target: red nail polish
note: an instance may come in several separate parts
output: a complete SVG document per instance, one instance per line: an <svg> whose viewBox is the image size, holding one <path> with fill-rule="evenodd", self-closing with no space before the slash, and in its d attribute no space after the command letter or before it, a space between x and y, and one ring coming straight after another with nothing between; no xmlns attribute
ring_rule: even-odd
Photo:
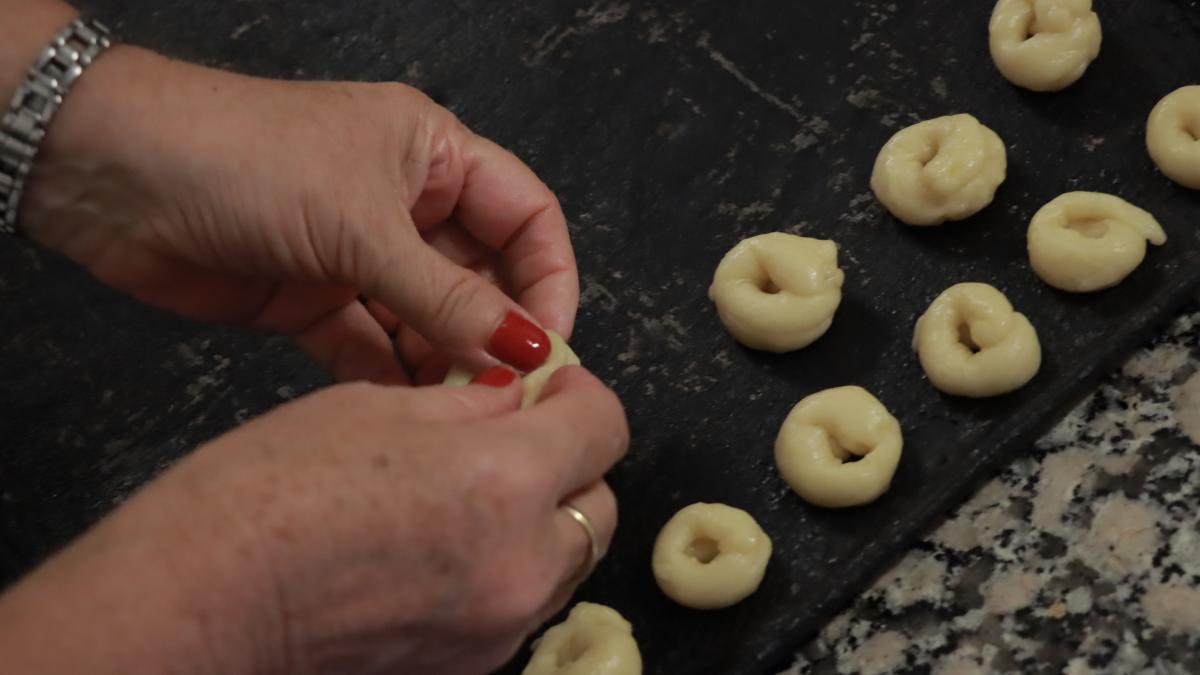
<svg viewBox="0 0 1200 675"><path fill-rule="evenodd" d="M488 352L494 357L523 371L531 371L542 365L548 359L551 349L549 338L543 330L524 317L514 312L509 312L488 343Z"/></svg>
<svg viewBox="0 0 1200 675"><path fill-rule="evenodd" d="M517 374L513 371L507 368L500 366L494 366L475 376L469 383L499 388L505 387L511 383L517 378Z"/></svg>

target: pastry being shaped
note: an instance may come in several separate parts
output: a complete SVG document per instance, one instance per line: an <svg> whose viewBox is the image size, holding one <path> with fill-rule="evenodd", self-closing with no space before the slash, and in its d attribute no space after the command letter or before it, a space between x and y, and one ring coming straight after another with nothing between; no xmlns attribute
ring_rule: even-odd
<svg viewBox="0 0 1200 675"><path fill-rule="evenodd" d="M992 58L1001 74L1013 84L1034 91L1044 92L1061 90L1079 79L1099 53L1102 37L1101 25L1097 14L1093 12L1091 0L999 0L995 5L989 24L989 46Z"/></svg>
<svg viewBox="0 0 1200 675"><path fill-rule="evenodd" d="M771 541L748 512L722 504L696 503L681 509L662 529L655 544L652 560L653 571L660 589L669 597L680 604L695 609L716 609L732 605L751 595L761 583L772 549Z"/></svg>
<svg viewBox="0 0 1200 675"><path fill-rule="evenodd" d="M643 666L638 646L632 634L632 625L616 611L603 605L581 602L571 610L566 621L550 628L534 643L531 660L523 671L523 675L641 675Z"/></svg>
<svg viewBox="0 0 1200 675"><path fill-rule="evenodd" d="M1148 119L1146 139L1149 153L1163 174L1180 185L1195 190L1200 190L1200 84L1180 88L1164 97L1152 110Z"/></svg>
<svg viewBox="0 0 1200 675"><path fill-rule="evenodd" d="M1033 269L1042 280L1053 287L1070 292L1089 292L1111 287L1125 279L1145 258L1147 241L1155 245L1165 244L1167 237L1161 226L1151 214L1113 195L1091 192L1070 192L1055 198L1040 209L1032 218L1027 232L1027 245Z"/></svg>
<svg viewBox="0 0 1200 675"><path fill-rule="evenodd" d="M741 343L750 348L776 352L787 352L808 346L826 332L840 303L844 275L837 263L837 247L834 242L776 232L744 239L725 255L716 270L709 292L724 326Z"/></svg>
<svg viewBox="0 0 1200 675"><path fill-rule="evenodd" d="M1018 389L1034 377L1040 367L1041 351L1036 331L1025 316L1015 311L1003 293L989 285L981 283L961 283L951 287L938 296L916 323L913 346L931 383L946 394L977 398L999 395Z"/></svg>
<svg viewBox="0 0 1200 675"><path fill-rule="evenodd" d="M551 353L540 367L524 375L522 379L524 390L521 407L525 409L535 404L539 399L542 391L553 373L561 367L568 365L581 365L579 358L555 331L546 330L551 344ZM451 368L444 380L444 384L455 386L467 385L476 373L459 366Z"/></svg>
<svg viewBox="0 0 1200 675"><path fill-rule="evenodd" d="M818 392L803 399L795 406L784 421L775 444L775 455L778 469L785 480L800 497L815 505L831 508L856 506L874 501L888 489L900 459L903 442L900 424L877 399L861 387L845 386Z"/></svg>
<svg viewBox="0 0 1200 675"><path fill-rule="evenodd" d="M961 220L975 214L989 204L1006 175L1007 163L1005 146L996 134L969 114L957 114L924 121L901 130L888 140L877 157L871 179L871 188L882 204L899 220L914 226L938 225L950 220Z"/></svg>

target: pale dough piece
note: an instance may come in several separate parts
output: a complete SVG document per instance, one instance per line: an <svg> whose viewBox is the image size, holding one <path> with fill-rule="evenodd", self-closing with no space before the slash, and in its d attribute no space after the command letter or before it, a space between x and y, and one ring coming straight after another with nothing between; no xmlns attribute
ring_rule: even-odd
<svg viewBox="0 0 1200 675"><path fill-rule="evenodd" d="M673 516L660 532L653 551L652 568L659 587L667 596L682 605L695 609L716 609L732 605L751 595L761 583L772 549L771 541L749 513L723 504L696 503L682 509Z"/></svg>
<svg viewBox="0 0 1200 675"><path fill-rule="evenodd" d="M924 121L901 130L892 136L882 148L876 160L871 179L871 188L882 204L899 220L914 226L938 225L948 221L962 220L978 212L992 201L996 190L1005 178L1007 168L1006 149L1000 138L970 114L957 114Z"/></svg>
<svg viewBox="0 0 1200 675"><path fill-rule="evenodd" d="M1071 192L1059 196L1042 207L1031 220L1027 235L1027 244L1032 266L1039 277L1052 286L1069 292L1090 292L1114 286L1130 274L1143 260L1146 254L1146 241L1159 246L1166 242L1166 233L1151 214L1113 195L1091 192Z"/></svg>
<svg viewBox="0 0 1200 675"><path fill-rule="evenodd" d="M1015 311L1005 296L992 286L981 283L961 283L949 288L937 297L916 324L913 346L931 383L944 393L976 398L998 395L1018 389L1032 379L1040 367L1041 351L1036 331L1024 315Z"/></svg>
<svg viewBox="0 0 1200 675"><path fill-rule="evenodd" d="M1093 12L1091 0L999 0L995 5L989 25L989 46L992 57L1001 74L1011 83L1030 90L1042 92L1061 90L1079 79L1099 53L1102 39L1101 25L1097 14Z"/></svg>
<svg viewBox="0 0 1200 675"><path fill-rule="evenodd" d="M775 352L787 352L808 346L826 332L840 303L844 276L837 263L837 245L833 242L776 232L744 239L725 255L716 270L708 295L715 303L721 321L734 338L748 347Z"/></svg>
<svg viewBox="0 0 1200 675"><path fill-rule="evenodd" d="M551 352L543 365L525 375L522 379L524 391L521 407L525 409L533 405L538 401L543 389L555 371L566 365L581 365L579 358L556 332L547 330L551 345ZM444 384L455 386L467 385L476 373L459 366L451 368L444 380Z"/></svg>
<svg viewBox="0 0 1200 675"><path fill-rule="evenodd" d="M643 667L640 652L633 636L631 624L616 611L603 605L581 602L573 608L564 622L550 628L534 643L532 656L522 675L641 675Z"/></svg>
<svg viewBox="0 0 1200 675"><path fill-rule="evenodd" d="M888 489L900 459L903 442L900 424L877 399L861 387L845 386L825 390L806 397L795 406L784 421L775 444L775 457L780 473L796 493L805 500L819 506L834 508L862 505L875 500ZM860 457L856 462L845 461L852 456Z"/></svg>
<svg viewBox="0 0 1200 675"><path fill-rule="evenodd" d="M1164 175L1182 186L1200 191L1200 85L1184 86L1167 95L1151 111L1147 126L1147 147L1150 155Z"/></svg>

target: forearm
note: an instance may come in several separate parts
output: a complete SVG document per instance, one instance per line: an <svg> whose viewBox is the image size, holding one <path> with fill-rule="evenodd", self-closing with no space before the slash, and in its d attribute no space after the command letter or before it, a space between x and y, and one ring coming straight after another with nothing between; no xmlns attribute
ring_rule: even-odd
<svg viewBox="0 0 1200 675"><path fill-rule="evenodd" d="M0 0L0 102L5 107L39 52L57 32L75 17L77 13L71 6L58 0Z"/></svg>
<svg viewBox="0 0 1200 675"><path fill-rule="evenodd" d="M252 561L233 559L248 554L248 549L226 550L233 527L214 520L207 526L185 516L190 507L178 490L153 485L0 597L0 648L4 672L29 673L137 675L141 674L212 675L281 671L270 662L279 651L278 636L255 634L255 627L265 625L252 615L250 599L267 593Z"/></svg>

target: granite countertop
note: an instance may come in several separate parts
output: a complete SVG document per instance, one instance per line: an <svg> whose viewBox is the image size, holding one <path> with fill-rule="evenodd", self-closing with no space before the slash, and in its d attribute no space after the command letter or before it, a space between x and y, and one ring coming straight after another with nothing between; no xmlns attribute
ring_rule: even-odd
<svg viewBox="0 0 1200 675"><path fill-rule="evenodd" d="M1047 673L1200 673L1200 432L1200 305L1194 303L1029 451L984 485L969 501L951 513L803 649L787 675L862 674L912 672L954 675L1000 672Z"/></svg>

